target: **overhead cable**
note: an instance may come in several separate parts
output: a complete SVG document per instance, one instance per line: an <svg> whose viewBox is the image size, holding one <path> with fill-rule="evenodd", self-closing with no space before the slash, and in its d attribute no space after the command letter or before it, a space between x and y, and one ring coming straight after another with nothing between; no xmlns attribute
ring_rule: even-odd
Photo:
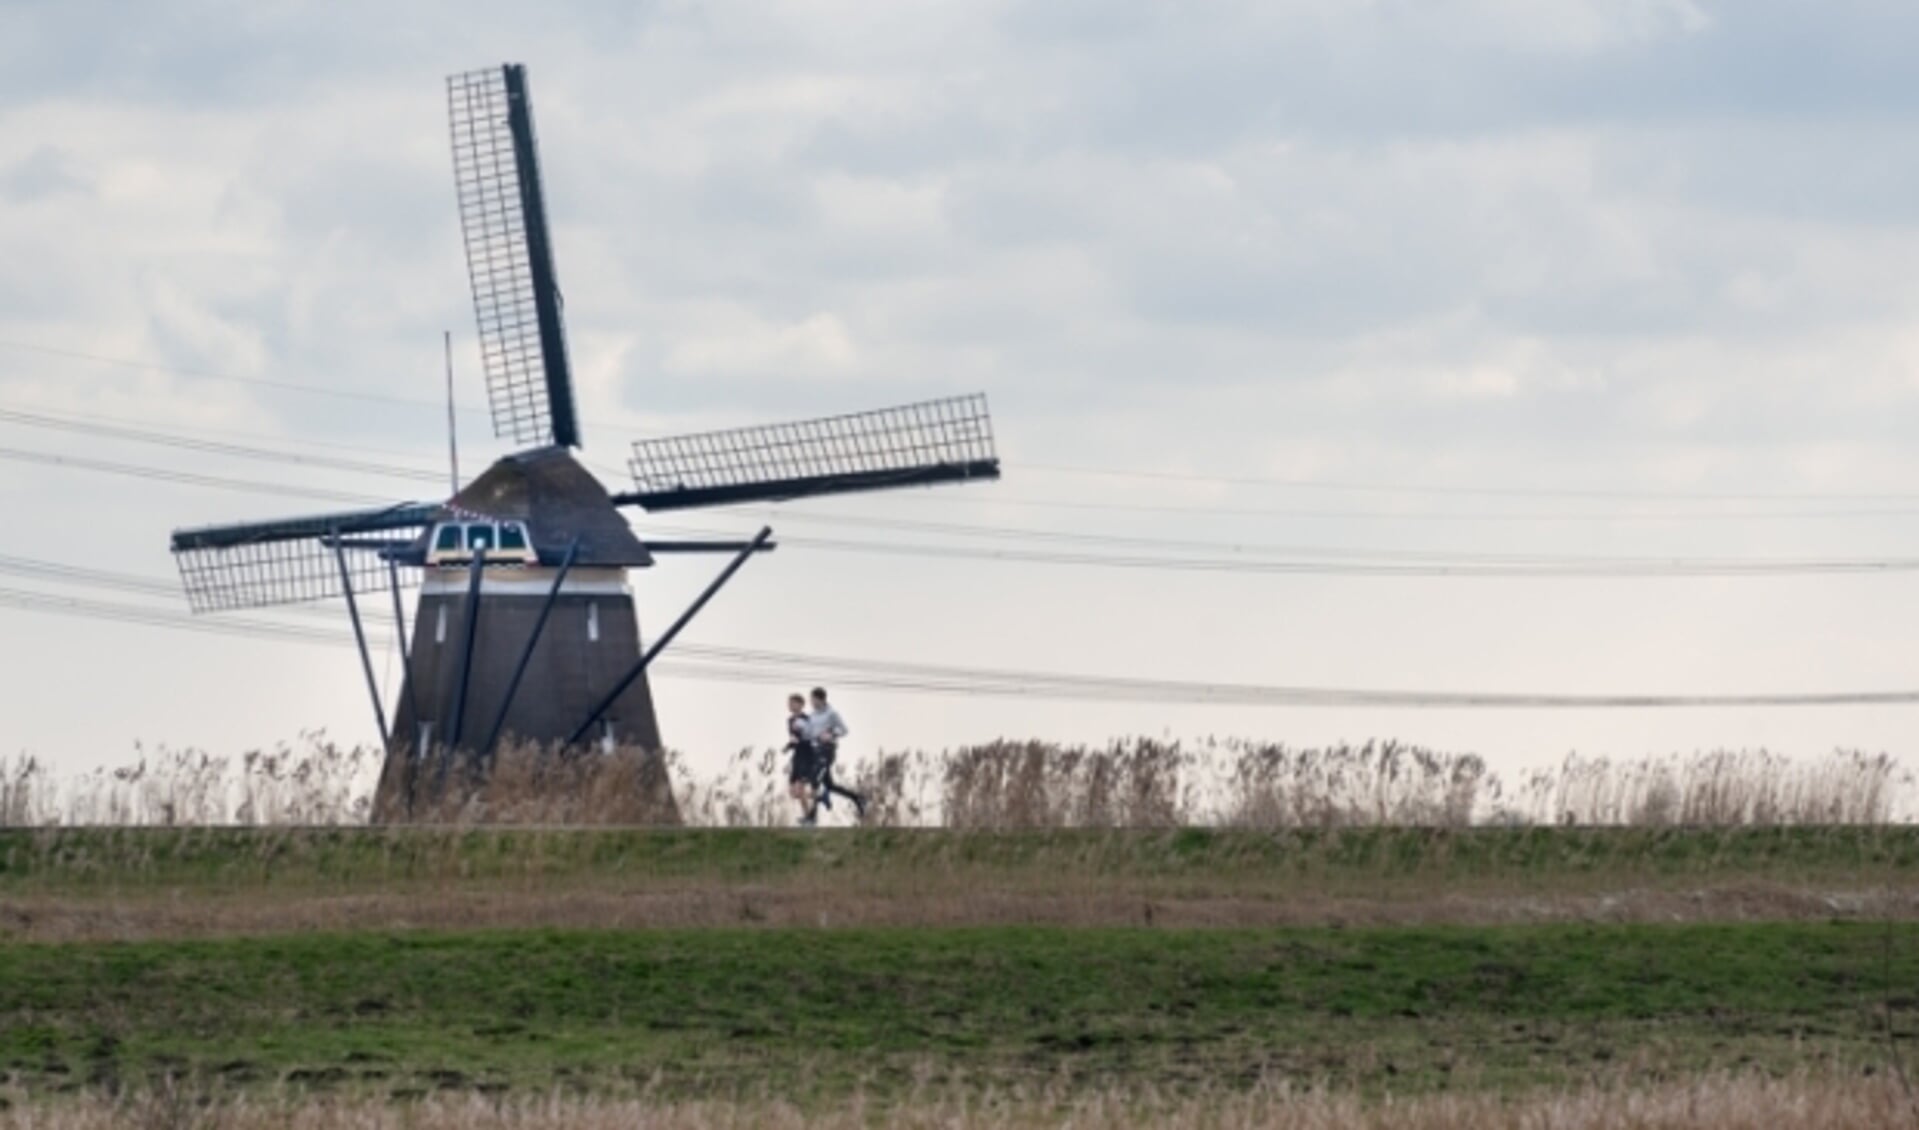
<svg viewBox="0 0 1919 1130"><path fill-rule="evenodd" d="M59 467L132 477L145 480L250 492L288 497L368 505L382 505L392 500L358 494L283 484L278 484L164 469L148 465L133 465L51 453L0 447L0 460Z"/></svg>
<svg viewBox="0 0 1919 1130"><path fill-rule="evenodd" d="M271 449L196 438L157 429L105 424L51 415L0 408L0 422L39 428L47 428L215 455L238 457L326 469L439 483L444 482L444 472L326 456L303 455L283 447Z"/></svg>
<svg viewBox="0 0 1919 1130"><path fill-rule="evenodd" d="M1020 463L1023 469L1048 473L1110 478L1187 482L1234 486L1259 486L1339 492L1539 498L1578 498L1602 500L1789 501L1919 501L1919 492L1868 493L1756 492L1721 492L1496 486L1453 486L1424 484L1361 482L1262 476L1242 476L1039 463Z"/></svg>
<svg viewBox="0 0 1919 1130"><path fill-rule="evenodd" d="M1109 467L1008 460L1007 469L1062 475L1179 482L1232 486L1253 486L1349 493L1652 501L1891 502L1919 503L1919 492L1796 492L1641 490L1373 482ZM247 376L2 339L0 348L132 369L194 377L298 393L445 410L444 402L433 398L398 396L309 383ZM479 408L460 409L465 415L485 415ZM610 417L604 422L621 423L621 417Z"/></svg>
<svg viewBox="0 0 1919 1130"><path fill-rule="evenodd" d="M657 665L656 673L667 676L786 684L798 679L828 677L840 684L872 690L1010 698L1257 707L1350 707L1440 709L1633 709L1878 706L1919 704L1919 691L1775 693L1716 695L1433 692L1275 686L1127 678L864 660L684 644L676 649L680 657ZM0 588L0 606L157 627L296 642L352 645L345 633L222 617L199 617L134 606ZM368 643L384 647L391 641L374 638Z"/></svg>
<svg viewBox="0 0 1919 1130"><path fill-rule="evenodd" d="M1919 558L1765 560L1711 559L1623 560L1538 559L1532 562L1433 561L1421 563L1265 559L1254 557L1129 555L920 543L882 542L800 535L782 535L782 545L837 552L928 558L1161 571L1343 577L1564 579L1633 578L1714 578L1811 575L1883 575L1919 572ZM707 529L677 528L650 532L688 538L720 538L724 533Z"/></svg>
<svg viewBox="0 0 1919 1130"><path fill-rule="evenodd" d="M1344 560L1497 565L1591 566L1664 566L1676 560L1669 556L1466 553L1331 547L1310 545L1127 536L1032 528L925 521L813 512L781 507L741 510L736 512L770 521L839 525L975 538L1123 546L1257 557L1288 556ZM1682 563L1697 567L1804 564L1806 559L1760 558L1679 558Z"/></svg>

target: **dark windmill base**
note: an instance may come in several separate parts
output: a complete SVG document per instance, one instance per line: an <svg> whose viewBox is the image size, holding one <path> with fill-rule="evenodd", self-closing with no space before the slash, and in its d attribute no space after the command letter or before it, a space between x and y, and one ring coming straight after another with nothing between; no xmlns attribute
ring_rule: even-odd
<svg viewBox="0 0 1919 1130"><path fill-rule="evenodd" d="M625 591L624 570L575 570L553 602L534 648L527 651L552 583L553 569L489 570L475 603L465 590L421 593L415 624L408 683L399 700L388 757L374 804L375 820L400 821L419 805L431 805L445 787L472 779L481 759L497 757L501 748L540 746L552 753L631 668L641 653L633 597ZM591 758L616 749L640 752L648 761L629 811L644 812L650 822L678 824L679 818L664 768L658 722L648 681L642 673L619 696L569 757ZM439 570L452 577L465 581L466 568ZM517 670L522 676L508 698ZM497 731L495 749L485 748Z"/></svg>

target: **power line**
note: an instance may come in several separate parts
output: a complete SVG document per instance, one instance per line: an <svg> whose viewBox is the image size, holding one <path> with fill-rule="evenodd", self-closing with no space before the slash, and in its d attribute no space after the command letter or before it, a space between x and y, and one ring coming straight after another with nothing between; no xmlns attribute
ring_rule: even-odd
<svg viewBox="0 0 1919 1130"><path fill-rule="evenodd" d="M1342 510L1137 503L1004 497L930 496L922 501L964 505L1074 511L1155 514L1183 517L1209 516L1271 518L1294 520L1374 520L1398 522L1713 522L1767 520L1823 520L1919 516L1919 508L1881 508L1829 510L1558 512L1411 512L1395 510ZM420 482L439 480L440 471L425 468L314 456L201 439L179 431L165 431L95 414L56 414L0 408L0 422L57 429L215 454L342 470ZM1240 482L1234 479L1071 467L1077 473L1193 481ZM417 458L388 448L299 440L297 445ZM1706 497L1725 499L1776 497L1804 500L1862 498L1906 498L1900 495L1762 496L1668 496L1675 499ZM610 481L619 481L626 473L588 462L589 468ZM1040 465L1013 464L1018 469L1061 470ZM231 431L195 428L213 434L242 435ZM1269 484L1285 484L1287 480L1243 480ZM1473 488L1462 488L1455 493L1485 493ZM1590 497L1602 497L1607 492L1587 492ZM1620 497L1657 497L1621 493Z"/></svg>
<svg viewBox="0 0 1919 1130"><path fill-rule="evenodd" d="M177 602L183 593L178 581L82 567L17 556L0 556L0 574L53 584L102 589L155 597ZM338 610L317 604L300 604L275 607L274 613L298 616L305 618L324 617L338 624ZM392 616L377 607L362 610L362 619L370 623L391 624ZM240 623L276 626L270 621L253 621L241 619ZM175 609L163 609L168 615L182 615ZM231 622L233 617L221 617L219 622ZM189 617L194 623L213 622Z"/></svg>
<svg viewBox="0 0 1919 1130"><path fill-rule="evenodd" d="M1783 560L1586 558L1459 556L1405 553L1406 560L1382 561L1385 551L1309 549L1313 555L1352 558L1346 562L1258 560L1233 543L1186 543L1239 552L1235 557L1170 557L891 543L802 536L784 538L788 543L841 552L1170 571L1397 577L1711 577L1904 573L1919 570L1919 558ZM390 498L178 471L156 467L0 447L0 459L189 485L359 505L384 505ZM1072 538L1089 542L1178 546L1176 542L949 524L945 528L1001 537ZM1259 553L1300 552L1300 547L1263 547ZM723 536L705 530L680 532L685 537Z"/></svg>
<svg viewBox="0 0 1919 1130"><path fill-rule="evenodd" d="M156 429L120 426L0 408L0 422L36 428L47 428L197 452L421 481L441 482L439 472L334 457L303 455L284 449L269 449L202 439Z"/></svg>
<svg viewBox="0 0 1919 1130"><path fill-rule="evenodd" d="M68 468L172 483L361 505L384 505L392 500L351 493L281 484L263 483L247 480L170 470L149 465L134 465L4 447L0 447L0 460Z"/></svg>
<svg viewBox="0 0 1919 1130"><path fill-rule="evenodd" d="M1672 557L1428 552L1424 551L1357 549L1291 544L1279 545L1250 542L1155 538L1040 529L803 512L784 508L737 511L770 521L831 524L978 538L1139 547L1229 554L1236 557L1291 556L1360 561L1381 561L1486 565L1623 566L1659 566L1671 563ZM1688 558L1679 560L1694 566L1804 565L1804 559Z"/></svg>
<svg viewBox="0 0 1919 1130"><path fill-rule="evenodd" d="M1723 695L1586 695L1467 692L1429 692L1209 683L877 661L686 644L677 649L684 658L662 663L656 672L665 676L784 684L829 673L835 682L872 690L1012 698L1259 707L1352 707L1442 709L1629 709L1878 706L1919 704L1919 691L1779 693ZM163 610L0 588L0 606L124 623L282 641L352 645L343 633L222 617L195 617ZM384 647L391 641L375 638L368 643Z"/></svg>
<svg viewBox="0 0 1919 1130"><path fill-rule="evenodd" d="M1761 501L1919 501L1919 493L1816 493L1639 491L1566 488L1461 486L1372 483L1255 476L1232 476L1023 462L1022 469L1047 473L1097 477L1188 482L1235 486L1260 486L1351 493L1380 493L1539 498L1580 498L1604 500Z"/></svg>
<svg viewBox="0 0 1919 1130"><path fill-rule="evenodd" d="M338 388L265 378L243 376L183 366L112 357L83 351L63 349L0 339L0 348L149 372L185 376L304 394L365 402L437 408L442 406L435 400Z"/></svg>
<svg viewBox="0 0 1919 1130"><path fill-rule="evenodd" d="M1149 556L915 543L881 542L782 534L783 545L846 553L1161 571L1346 577L1563 579L1756 577L1763 576L1889 574L1919 571L1919 558L1771 560L1701 559L1536 559L1530 563L1474 562L1468 560L1397 563L1363 561L1295 561L1253 558ZM720 538L724 532L701 529L651 530L687 538Z"/></svg>
<svg viewBox="0 0 1919 1130"><path fill-rule="evenodd" d="M1649 501L1892 502L1919 502L1919 492L1728 492L1411 484L1161 471L1096 466L1010 461L1009 467L1046 474L1276 488L1350 493ZM137 370L186 376L305 394L441 410L445 406L436 399L341 389L322 385L240 375L0 339L0 348ZM478 417L488 414L479 408L464 408L461 414ZM610 417L608 423L625 422L625 417Z"/></svg>
<svg viewBox="0 0 1919 1130"><path fill-rule="evenodd" d="M0 340L0 348L147 372L190 377L300 394L445 411L445 402L431 398L406 396L347 389L310 383L240 375L193 367L110 356L84 351L52 347L18 341ZM457 408L459 415L471 419L491 419L490 410L475 406ZM610 417L605 421L631 424L628 417Z"/></svg>
<svg viewBox="0 0 1919 1130"><path fill-rule="evenodd" d="M1658 522L1881 518L1919 516L1919 508L1757 511L1493 512L1301 509L1282 507L1239 507L1198 504L1161 504L940 494L928 495L926 500L946 505L984 506L1058 510L1193 516L1245 517L1315 520L1374 520L1400 522Z"/></svg>
<svg viewBox="0 0 1919 1130"><path fill-rule="evenodd" d="M258 639L290 640L298 642L351 643L351 637L344 632L228 617L205 618L168 610L0 587L0 606L28 611L48 612L92 619Z"/></svg>
<svg viewBox="0 0 1919 1130"><path fill-rule="evenodd" d="M1919 704L1919 691L1778 693L1711 695L1490 693L1484 692L1429 692L1226 684L1064 675L842 660L792 655L779 662L699 659L711 673L778 683L822 679L866 688L990 697L1252 707L1446 709L1640 709L1882 706ZM688 644L679 650L690 658L699 655L697 649Z"/></svg>
<svg viewBox="0 0 1919 1130"><path fill-rule="evenodd" d="M1178 571L1238 572L1317 575L1428 577L1476 576L1495 577L1729 576L1889 573L1919 570L1919 558L1793 560L1460 554L1144 538L1025 528L812 514L781 509L756 513L779 515L780 519L899 529L973 537L1206 551L1233 556L1185 557L1101 554L863 541L816 537L786 537L786 542L843 552ZM0 459L196 486L359 505L381 505L391 500L376 496L172 470L147 464L130 464L0 447ZM221 443L200 448L252 458L278 459L282 453ZM358 464L367 470L402 473L414 479L437 479L437 474ZM1339 559L1319 562L1264 560L1278 554ZM154 431L152 441L189 440ZM722 536L711 531L680 531L686 536ZM0 421L19 414L0 410Z"/></svg>
<svg viewBox="0 0 1919 1130"><path fill-rule="evenodd" d="M930 494L923 501L1023 508L1162 514L1172 516L1227 516L1300 519L1379 519L1397 521L1700 521L1787 518L1844 518L1917 516L1919 509L1829 511L1570 514L1405 513L1386 511L1330 511L999 498L979 499ZM420 482L439 482L439 471L354 460L340 460L203 440L177 432L94 423L87 419L0 409L0 421L95 434L219 455L346 470ZM388 500L315 488L277 487L248 481L140 466L112 465L76 457L19 452L0 457L200 486L268 493L283 492L300 497L378 505ZM784 509L777 511L783 518L823 521L829 518ZM588 468L616 482L624 474L587 461ZM1084 539L1119 540L1098 535L1079 535ZM385 450L357 446L347 449L374 452Z"/></svg>
<svg viewBox="0 0 1919 1130"><path fill-rule="evenodd" d="M153 420L136 420L103 412L77 412L66 409L57 412L37 403L0 396L0 406L14 412L27 412L63 422L79 422L153 431L157 434L192 439L196 437L222 437L226 439L268 439L331 451L356 451L362 455L389 455L398 459L435 459L431 456L390 447L375 447L369 443L343 443L337 439L278 436L258 429L218 428L197 422L170 420L166 430L155 429ZM410 473L419 468L400 468Z"/></svg>
<svg viewBox="0 0 1919 1130"><path fill-rule="evenodd" d="M248 430L214 427L199 422L187 423L171 420L167 431L153 428L151 420L91 412L78 412L67 409L55 412L40 404L0 398L0 404L15 412L38 414L54 420L102 424L128 428L153 430L157 433L185 438L216 437L253 441L269 438L305 447L388 456L407 459L425 459L430 457L396 448L305 437L297 439L271 435L258 429Z"/></svg>

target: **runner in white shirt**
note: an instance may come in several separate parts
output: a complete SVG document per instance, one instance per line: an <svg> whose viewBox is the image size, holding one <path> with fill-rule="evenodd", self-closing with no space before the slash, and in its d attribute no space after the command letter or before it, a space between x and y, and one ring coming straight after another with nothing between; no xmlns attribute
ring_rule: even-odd
<svg viewBox="0 0 1919 1130"><path fill-rule="evenodd" d="M817 687L811 691L812 710L807 723L807 737L815 751L819 773L818 803L830 809L832 794L837 793L848 798L854 803L857 817L864 817L865 798L855 791L841 787L833 780L832 771L838 744L849 732L841 714L829 703L825 688Z"/></svg>

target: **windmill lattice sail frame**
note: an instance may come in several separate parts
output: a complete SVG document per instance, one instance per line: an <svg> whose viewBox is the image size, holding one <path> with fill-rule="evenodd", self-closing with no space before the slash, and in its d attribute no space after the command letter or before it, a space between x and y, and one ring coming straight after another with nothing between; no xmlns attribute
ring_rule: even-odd
<svg viewBox="0 0 1919 1130"><path fill-rule="evenodd" d="M775 501L826 494L998 477L998 462L985 395L973 394L854 414L640 441L633 445L630 467L637 489L623 498L649 510L670 510L751 501Z"/></svg>
<svg viewBox="0 0 1919 1130"><path fill-rule="evenodd" d="M347 573L356 592L385 591L397 575L403 588L417 582L419 570L405 565L395 569L379 551L410 540L433 521L436 506L411 504L375 510L299 518L242 526L225 526L175 532L172 548L191 610L196 614L262 608L322 600L345 595L335 538L343 549Z"/></svg>
<svg viewBox="0 0 1919 1130"><path fill-rule="evenodd" d="M457 201L473 297L480 348L496 436L525 444L579 446L579 434L551 246L524 68L511 64L449 76L447 80L451 139Z"/></svg>

